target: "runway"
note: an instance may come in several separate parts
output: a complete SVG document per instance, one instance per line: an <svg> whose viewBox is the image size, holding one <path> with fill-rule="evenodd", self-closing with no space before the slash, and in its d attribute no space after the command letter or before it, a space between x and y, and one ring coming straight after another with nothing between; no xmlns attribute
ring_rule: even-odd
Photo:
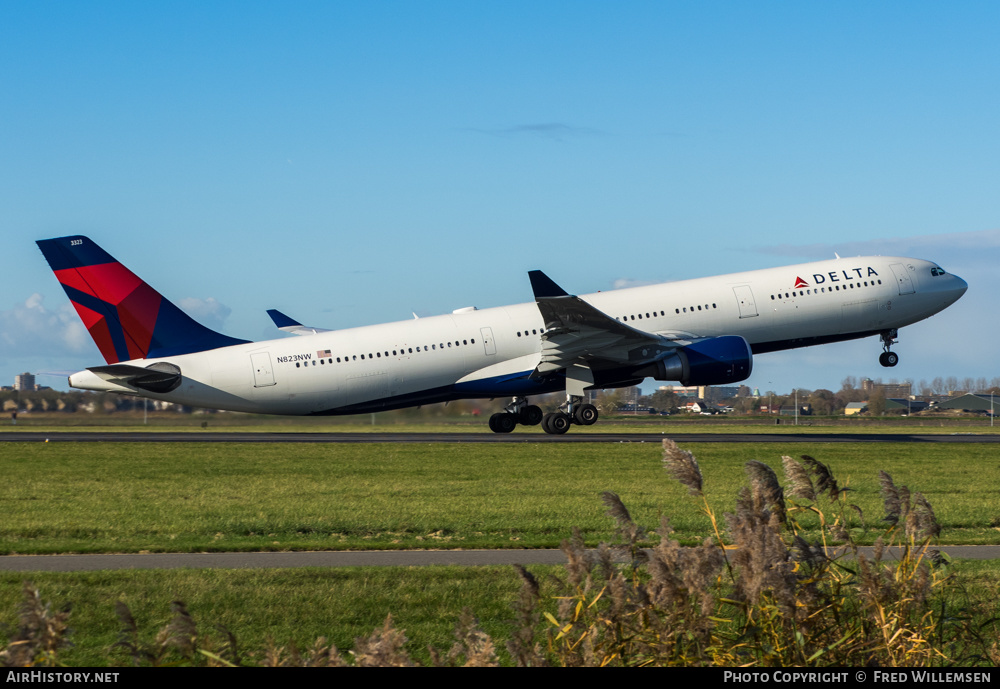
<svg viewBox="0 0 1000 689"><path fill-rule="evenodd" d="M0 556L0 571L29 572L41 571L60 572L111 570L188 568L195 569L238 569L320 567L425 566L444 565L475 566L534 565L558 565L567 562L563 551L552 549L522 550L446 550L346 551L298 552L108 554ZM941 546L937 549L955 559L1000 559L1000 545L983 546ZM861 552L871 558L872 547L862 547ZM896 556L890 548L886 559Z"/></svg>
<svg viewBox="0 0 1000 689"><path fill-rule="evenodd" d="M563 435L552 435L532 431L498 434L490 432L446 433L379 432L365 433L315 433L293 432L282 433L194 431L184 432L137 431L131 432L73 431L41 432L0 432L0 442L96 442L141 443L326 443L350 444L367 443L501 443L659 443L666 437L681 443L989 443L1000 443L1000 434L935 434L795 433L692 433L663 431L658 433L569 433Z"/></svg>

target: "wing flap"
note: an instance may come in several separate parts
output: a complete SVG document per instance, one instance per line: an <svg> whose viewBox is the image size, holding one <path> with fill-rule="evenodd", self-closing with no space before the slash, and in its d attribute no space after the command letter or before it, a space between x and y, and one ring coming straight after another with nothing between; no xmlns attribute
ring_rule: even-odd
<svg viewBox="0 0 1000 689"><path fill-rule="evenodd" d="M534 372L542 376L575 364L601 361L613 364L640 364L660 358L677 347L677 343L661 336L636 329L612 317L576 296L569 294L542 272L537 270L528 272L536 302L545 324L542 340L542 357Z"/></svg>

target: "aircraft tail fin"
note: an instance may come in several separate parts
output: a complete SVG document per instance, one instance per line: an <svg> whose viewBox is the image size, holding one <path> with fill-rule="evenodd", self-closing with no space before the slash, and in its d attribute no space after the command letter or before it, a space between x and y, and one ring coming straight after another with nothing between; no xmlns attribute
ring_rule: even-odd
<svg viewBox="0 0 1000 689"><path fill-rule="evenodd" d="M196 322L87 237L72 236L36 241L43 254L108 364L137 359L170 356L208 350L248 342L221 334Z"/></svg>

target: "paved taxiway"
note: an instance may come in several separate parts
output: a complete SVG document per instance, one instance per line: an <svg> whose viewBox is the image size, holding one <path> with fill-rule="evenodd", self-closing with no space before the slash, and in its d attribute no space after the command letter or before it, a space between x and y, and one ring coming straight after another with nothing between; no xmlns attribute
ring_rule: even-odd
<svg viewBox="0 0 1000 689"><path fill-rule="evenodd" d="M143 431L127 432L17 432L0 432L0 442L111 442L130 443L147 442L170 443L202 442L207 443L328 443L354 444L361 443L656 443L668 437L680 443L834 443L857 442L880 443L1000 443L1000 434L913 434L805 433L720 434L704 433L570 433L564 435L551 435L533 431L498 434L489 432L449 433L401 433L383 432L361 433L313 433L210 432L206 431L176 432Z"/></svg>
<svg viewBox="0 0 1000 689"><path fill-rule="evenodd" d="M0 556L0 570L21 572L42 571L60 572L106 570L192 568L218 569L377 566L415 566L448 565L474 566L501 565L563 564L567 560L561 550L453 550L441 551L427 550L304 552L112 554ZM942 546L937 549L953 558L970 559L1000 559L1000 546ZM860 550L870 558L872 549L866 546ZM893 556L891 549L887 559Z"/></svg>

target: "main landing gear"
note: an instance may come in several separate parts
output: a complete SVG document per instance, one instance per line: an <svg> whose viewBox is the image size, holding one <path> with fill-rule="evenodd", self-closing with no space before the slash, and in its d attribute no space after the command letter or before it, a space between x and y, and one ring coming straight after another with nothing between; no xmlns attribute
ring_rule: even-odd
<svg viewBox="0 0 1000 689"><path fill-rule="evenodd" d="M489 420L489 429L496 433L511 433L518 424L532 426L543 422L544 416L541 408L535 405L528 405L527 398L519 397L514 397L511 403L506 406L504 412L493 414Z"/></svg>
<svg viewBox="0 0 1000 689"><path fill-rule="evenodd" d="M897 354L890 351L890 347L897 342L898 331L895 329L885 331L879 334L883 344L883 352L879 357L879 363L884 367L893 367L897 365L899 358Z"/></svg>
<svg viewBox="0 0 1000 689"><path fill-rule="evenodd" d="M593 404L581 404L583 398L574 396L568 396L567 402L557 411L545 415L542 422L542 428L546 433L557 435L565 434L573 424L582 425L593 425L598 420L599 412Z"/></svg>
<svg viewBox="0 0 1000 689"><path fill-rule="evenodd" d="M489 429L496 433L511 433L517 425L541 425L546 433L559 435L567 432L571 425L592 425L598 420L599 412L593 404L581 404L582 397L568 396L567 402L557 411L546 414L536 405L529 405L526 398L516 397L505 408L504 412L493 414L489 420Z"/></svg>

